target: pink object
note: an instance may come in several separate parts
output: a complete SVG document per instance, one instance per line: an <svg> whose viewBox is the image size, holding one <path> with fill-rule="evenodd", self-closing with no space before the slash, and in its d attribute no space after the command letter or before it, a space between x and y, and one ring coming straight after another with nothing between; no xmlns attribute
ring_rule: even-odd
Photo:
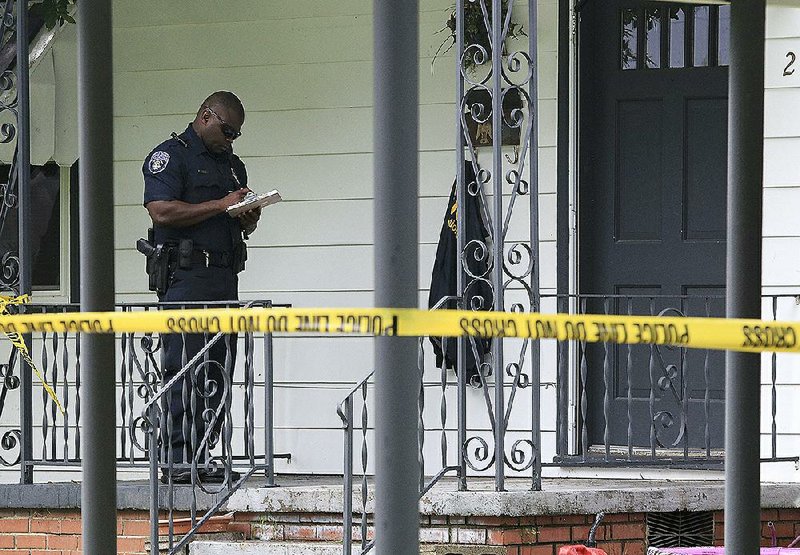
<svg viewBox="0 0 800 555"><path fill-rule="evenodd" d="M598 548L587 547L583 545L572 545L568 546L564 546L560 547L558 551L558 555L608 555L605 551Z"/></svg>

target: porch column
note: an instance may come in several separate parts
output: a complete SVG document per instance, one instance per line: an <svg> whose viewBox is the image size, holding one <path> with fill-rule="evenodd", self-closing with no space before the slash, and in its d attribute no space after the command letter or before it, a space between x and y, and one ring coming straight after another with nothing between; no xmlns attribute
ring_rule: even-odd
<svg viewBox="0 0 800 555"><path fill-rule="evenodd" d="M374 77L375 97L374 120L374 246L375 306L418 308L418 137L418 0L390 1L374 0ZM376 553L400 555L418 554L418 510L419 464L417 456L417 398L418 394L417 337L376 337L374 355L376 378L376 462L375 513Z"/></svg>
<svg viewBox="0 0 800 555"><path fill-rule="evenodd" d="M19 295L32 294L32 278L33 256L30 230L32 213L31 200L30 133L29 43L28 0L22 0L17 3L16 34L17 89L18 105L17 128L17 162L19 267ZM20 457L21 484L33 484L33 467L29 465L33 458L32 370L29 364L20 357L20 428L21 432ZM32 334L24 334L23 339L26 345L32 345Z"/></svg>
<svg viewBox="0 0 800 555"><path fill-rule="evenodd" d="M729 111L727 262L727 289L726 314L728 318L761 318L761 306L763 148L765 0L737 0L731 4ZM760 354L726 352L725 413L725 517L724 528L726 552L742 555L759 554L760 532L760 436L759 432L760 396Z"/></svg>
<svg viewBox="0 0 800 555"><path fill-rule="evenodd" d="M107 0L80 0L78 18L78 84L80 178L81 304L81 311L114 311L113 133L112 56L111 2ZM115 344L113 335L81 334L82 397L81 406L83 470L81 496L83 547L85 555L103 555L116 552L116 452L108 447L116 445L115 430L115 404L111 401L115 396Z"/></svg>

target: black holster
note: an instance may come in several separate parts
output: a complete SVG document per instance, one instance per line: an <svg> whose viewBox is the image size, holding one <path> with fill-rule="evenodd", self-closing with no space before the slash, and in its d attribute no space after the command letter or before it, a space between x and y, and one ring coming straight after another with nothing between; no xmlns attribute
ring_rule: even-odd
<svg viewBox="0 0 800 555"><path fill-rule="evenodd" d="M170 245L154 245L152 241L141 238L136 243L137 250L146 256L146 271L148 275L148 289L162 296L167 290L169 284L170 262L170 252L172 248Z"/></svg>
<svg viewBox="0 0 800 555"><path fill-rule="evenodd" d="M237 274L245 269L245 263L247 259L247 254L246 243L243 241L239 241L234 247L232 263L232 269L235 274Z"/></svg>

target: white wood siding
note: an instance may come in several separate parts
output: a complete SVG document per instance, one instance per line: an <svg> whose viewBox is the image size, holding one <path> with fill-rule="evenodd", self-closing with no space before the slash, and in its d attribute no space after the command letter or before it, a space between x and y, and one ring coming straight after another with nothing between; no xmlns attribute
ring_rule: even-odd
<svg viewBox="0 0 800 555"><path fill-rule="evenodd" d="M147 290L142 257L133 248L136 239L144 234L149 220L142 205L141 163L153 146L190 122L201 100L213 90L228 89L238 93L248 111L242 136L234 146L247 165L251 187L256 190L279 189L285 201L264 211L259 230L251 237L248 265L240 280L241 297L304 306L371 306L373 302L372 121L372 3L366 0L335 2L242 0L221 5L217 0L194 1L189 11L183 2L114 2L116 287L120 301L153 299ZM348 388L372 368L372 340L355 337L329 338L291 336L275 340L277 451L292 451L292 463L279 462L279 470L291 472L341 472L341 431L335 408ZM442 32L452 1L424 0L420 8L420 306L425 306L439 230L455 171L454 138L455 90L452 52L439 58L431 71L431 57L445 36ZM540 108L540 200L543 267L542 284L548 291L555 288L556 0L540 1L539 48ZM524 241L529 210L519 206L508 238ZM512 428L525 431L529 404L518 398ZM554 429L553 396L545 400L548 433ZM518 21L527 22L526 3L514 3ZM437 422L438 401L430 400L426 412ZM428 356L429 379L437 382L439 373ZM470 391L470 405L482 401L480 392ZM479 427L489 430L486 416ZM439 444L432 436L427 449ZM450 413L455 407L455 399L449 399ZM451 413L448 429L456 423Z"/></svg>
<svg viewBox="0 0 800 555"><path fill-rule="evenodd" d="M763 284L765 293L800 293L800 226L798 220L800 205L800 165L797 161L800 150L800 118L797 113L800 105L800 58L788 70L787 66L792 59L791 52L800 57L800 7L784 5L772 5L767 8L767 34L765 64L765 140L763 242ZM796 400L800 394L800 358L796 355L778 355L777 420L778 452L796 455L800 452L800 431L797 425L800 420ZM769 387L763 387L761 411L762 455L769 456L771 447L771 392ZM762 479L798 481L800 474L794 464L767 464L762 467ZM779 319L800 320L800 307L794 298L780 299ZM771 379L771 356L763 355L762 384L769 384ZM772 318L772 306L765 302L763 317Z"/></svg>

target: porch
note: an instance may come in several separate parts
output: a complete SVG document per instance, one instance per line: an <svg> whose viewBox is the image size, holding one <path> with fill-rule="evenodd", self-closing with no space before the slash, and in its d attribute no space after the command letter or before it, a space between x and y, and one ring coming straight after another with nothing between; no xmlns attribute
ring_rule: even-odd
<svg viewBox="0 0 800 555"><path fill-rule="evenodd" d="M420 540L422 553L448 552L462 554L485 553L553 555L560 545L584 542L597 513L606 513L596 532L599 547L614 555L644 553L648 546L691 541L721 543L724 490L722 480L677 480L544 478L541 491L530 491L528 480L508 479L508 492L496 492L491 478L470 479L470 491L456 492L457 484L447 477L429 491L420 500ZM274 478L279 487L268 487L265 476L254 476L229 498L189 545L189 554L342 554L342 489L340 476L279 475ZM74 481L20 486L0 484L0 530L0 550L25 547L62 548L62 553L80 553L80 484ZM149 499L146 481L120 481L117 488L119 553L142 555L149 552ZM762 545L773 542L772 522L776 544L786 546L800 531L800 484L762 483ZM191 513L192 488L178 487L173 491L175 508L184 517ZM206 512L223 494L209 495L198 492L196 510ZM373 538L373 498L369 496L367 538ZM355 525L352 531L360 552L363 530ZM167 496L167 486L161 486L160 496ZM162 525L162 543L168 541ZM176 520L176 532L182 525Z"/></svg>
<svg viewBox="0 0 800 555"><path fill-rule="evenodd" d="M709 433L719 428L713 424L712 416L719 418L720 400L708 385L713 367L705 362L689 362L685 367L681 352L673 353L678 359L660 364L660 352L653 350L633 354L628 350L628 360L638 357L648 361L646 385L642 391L637 391L630 379L633 374L631 366L627 366L619 352L605 347L588 355L586 347L579 342L559 345L553 352L546 352L544 358L550 362L539 365L538 345L527 343L511 346L510 341L506 359L514 362L506 365L496 359L491 363L495 376L491 381L484 381L481 388L465 389L465 380L456 382L451 374L435 371L428 361L419 370L421 375L419 413L420 421L428 423L420 426L419 458L423 463L423 472L420 478L421 489L432 486L431 492L444 485L453 486L453 493L460 489L470 473L494 472L494 489L503 489L515 482L514 473L527 473L525 490L539 488L542 477L541 467L557 455L560 465L574 464L583 467L593 468L598 465L639 467L643 465L655 466L674 465L709 467L720 463L719 438ZM80 462L79 443L79 397L71 405L74 417L68 423L57 420L55 411L46 398L41 405L41 413L35 413L37 425L32 425L29 417L24 431L17 435L10 433L4 436L3 448L11 449L26 446L20 457L24 475L35 467L59 464L66 467L76 467ZM556 288L553 263L544 266L549 279L539 280L540 263L539 242L535 229L525 233L523 239L533 244L532 267L536 267L535 274L527 273L520 278L512 272L511 286L507 291L499 290L497 297L502 300L507 295L509 308L540 309L538 294L540 284L548 285L547 290L566 291L566 264L568 257L566 219L559 223L558 239L549 234L544 238L548 243L547 257L551 255L554 244L558 242L559 286ZM784 358L768 361L761 387L766 399L772 401L772 415L766 415L762 425L763 443L768 446L763 454L766 459L778 460L784 458L791 462L798 450L795 444L796 432L783 426L797 420L790 417L780 421L776 416L776 410L791 409L793 404L781 402L795 384L790 379L788 384L776 379L776 374L784 372ZM272 404L264 402L264 411L255 410L245 402L249 416L264 415L263 428L237 428L235 437L229 436L221 442L222 452L230 456L232 447L239 450L234 459L236 465L246 460L248 470L256 472L272 472L275 465L269 437L272 430L267 410L272 410ZM143 421L138 421L141 405L128 404L131 398L141 402L138 392L153 393L157 382L144 378L141 383L134 380L119 385L120 397L114 399L122 412L122 425L116 431L122 445L117 452L117 458L126 464L144 464L144 452L138 447L148 447L146 441L139 446L133 445L137 427ZM337 429L338 421L321 408L316 414L323 415L327 423L324 427L307 426L317 437L303 443L319 445L320 432L326 438L337 437L336 448L340 446L341 431ZM531 208L527 213L519 207L515 212L515 222L521 221L527 224L540 221L535 212L539 195L535 179L530 179ZM507 244L495 240L493 258L496 269L500 267L499 261L505 257L504 247L509 247L509 262L521 256L511 237L517 233L509 235ZM338 251L344 245L357 242L348 237L333 240L327 233L324 239L299 239L311 243L319 241L336 253L330 257L336 260L343 258ZM135 140L123 144L118 155L118 165L122 167L137 162ZM337 148L297 146L290 141L283 141L288 147L277 149L280 154L285 154L293 148L307 154L339 152ZM494 231L496 237L506 235L501 222L508 223L511 206L504 212L502 202L495 202L494 221L499 225ZM133 283L134 272L122 272L123 276L121 294L142 294L144 289L141 283ZM129 60L124 59L121 68L136 69L137 64L151 64L147 70L155 69L147 56L136 56L135 49L129 49ZM494 168L492 185L496 193L502 186L502 164L499 140L495 140L496 159L500 161L501 166ZM117 117L137 117L150 111L129 100ZM288 286L281 288L270 282L270 289L264 284L247 284L250 290L295 290L298 285L297 276L292 276ZM348 291L352 288L360 294L371 294L373 284L360 282L356 284L336 285L337 290ZM328 464L339 460L332 442L323 443L322 458ZM705 378L706 385L697 390L684 377L684 371L690 366L702 383ZM528 194L528 186L521 187L522 163L513 188L513 199ZM569 194L564 195L560 178L558 196L559 213L566 211ZM138 39L144 44L148 43L148 35L141 32L139 16L137 12L135 30L122 32L145 38ZM316 291L319 285L306 285L306 289L330 302L330 290ZM127 364L121 369L123 375L134 374L139 369L128 365L130 352L122 352ZM345 271L330 271L334 264L320 264L327 270L324 274L347 277ZM558 123L559 137L569 134L569 121ZM364 423L363 436L366 445L374 429L370 424ZM73 393L79 392L78 382L63 380L63 384ZM448 152L452 146L449 134L445 147L435 144L433 149ZM618 310L626 305L613 300L604 310ZM173 494L180 495L181 487L167 489L167 499L176 499ZM534 300L526 294L524 281L533 283ZM363 475L372 474L369 460L362 459ZM201 505L193 495L194 502L186 505L193 514ZM531 150L539 154L539 143L523 141ZM125 257L136 255L128 249L118 246L117 250ZM453 116L435 106L428 111L446 114L448 123ZM450 103L453 95L445 88L439 93ZM303 264L281 263L269 266L292 268ZM559 159L569 157L568 149L559 147ZM129 71L130 75L121 75L138 81L141 77L137 72ZM258 469L252 461L256 456L263 457L263 463ZM138 199L125 201L141 212ZM317 132L313 136L345 136L351 133L322 134ZM182 116L182 104L175 108L164 108ZM233 385L245 391L249 390L247 381ZM555 2L546 2L550 14L555 14ZM453 165L447 156L447 183ZM226 504L221 497L207 506L216 510L215 503ZM334 406L329 402L334 394L329 394L325 402L316 406ZM369 383L363 382L364 401L370 388ZM264 438L263 445L251 445L250 440ZM457 474L462 483L451 484L452 474ZM250 147L248 154L255 156L263 151ZM498 287L503 280L503 272L494 277ZM33 430L42 441L41 446L33 440ZM347 203L363 201L358 194L355 199L347 198ZM290 242L299 240L294 237L286 238L281 235L280 240ZM365 250L365 245L360 244L349 252ZM351 432L355 432L354 422L351 417L348 422ZM572 299L569 303L577 304L577 310L581 310L579 299ZM368 416L369 410L366 404L359 413ZM462 151L458 156L456 167L461 168ZM466 184L460 175L460 195ZM298 95L276 94L282 98L294 98ZM161 21L165 17L159 12L152 15ZM273 42L295 45L292 41L277 40ZM513 297L519 293L522 302L515 303ZM223 489L230 493L232 484L228 482ZM552 300L549 309L561 309ZM331 103L331 99L326 97L323 102L327 108ZM627 385L619 381L618 377L629 378ZM436 118L428 118L428 126L433 126ZM551 16L552 29L556 28L556 18ZM405 453L411 453L416 444L406 448ZM608 392L613 392L614 404L607 402L611 396ZM341 117L331 118L338 127ZM151 500L155 498L158 509L160 494L156 494ZM536 25L528 24L532 36ZM327 177L319 181L326 186L329 181ZM55 350L47 360L56 360ZM365 508L371 497L366 495L364 501ZM535 357L528 356L534 349L538 350ZM264 387L265 394L271 394L271 388ZM178 105L179 95L163 95L167 97L174 96ZM28 400L32 400L33 394L27 390ZM542 308L548 303L547 299L542 298ZM162 488L151 481L157 492ZM317 49L326 52L331 51L330 47ZM501 127L498 120L494 130L498 131ZM499 118L500 110L495 110L495 119ZM363 60L362 52L358 52L358 60ZM133 337L121 341L133 343ZM351 134L355 136L364 136L363 132ZM262 168L261 172L266 176L270 173ZM154 430L152 422L146 432ZM532 102L537 102L534 89ZM230 468L232 463L229 458L226 468ZM293 225L285 225L285 229L293 229ZM266 35L259 29L258 37ZM470 441L468 453L465 440ZM363 183L357 177L353 183ZM63 349L58 352L59 357L65 353ZM507 462L510 469L505 477ZM550 350L553 344L542 347ZM445 473L439 482L440 471ZM349 98L346 106L353 106ZM307 106L301 106L298 111L305 110ZM483 373L484 378L489 378L488 372ZM288 449L297 457L295 449ZM489 387L495 387L489 396ZM292 222L297 218L285 217ZM473 152L472 161L478 157ZM430 471L426 472L425 460ZM559 172L565 178L567 172ZM87 387L87 395L93 391ZM225 410L233 410L233 404ZM134 267L123 264L122 268ZM323 25L327 30L333 26ZM246 488L249 481L241 485ZM548 142L545 147L554 146ZM651 306L658 304L651 300ZM674 308L675 303L667 303Z"/></svg>
<svg viewBox="0 0 800 555"><path fill-rule="evenodd" d="M723 399L714 397L712 375L723 371L715 351L601 344L592 355L583 341L529 341L505 339L505 347L518 356L508 366L503 384L483 366L474 380L437 367L427 338L420 339L418 365L406 373L419 390L417 411L420 509L424 521L422 542L469 544L477 538L488 540L491 527L555 526L560 514L581 528L599 511L644 521L647 514L709 513L723 508L722 453L714 423L722 413ZM197 449L227 472L224 484L159 485L159 429L162 370L158 334L121 334L117 339L117 413L118 509L135 513L140 540L162 536L176 548L201 538L208 527L241 533L234 538L293 542L308 539L359 544L362 537L371 538L374 464L374 403L371 373L355 387L323 388L285 378L296 370L276 365L275 354L289 337L247 333L239 335L234 380L221 384L230 392L220 410L233 426L214 438L197 434ZM3 368L2 400L7 481L31 476L33 482L0 487L0 506L10 508L2 517L14 520L33 534L35 518L55 512L63 520L79 514L81 451L81 358L76 333L33 335L31 356L67 409L60 415L53 399L40 390L20 388L17 353L13 350ZM796 473L797 453L790 386L784 386L797 363L792 357L773 355L764 357L762 390L765 405L773 409L762 418L762 461L769 464L771 483L763 486L762 505L764 509L798 510L800 487L784 477ZM544 311L577 308L577 312L709 315L722 300L718 297L543 297ZM797 319L797 301L794 295L764 297L764 315L776 320ZM31 428L12 426L16 413L6 405L17 396L29 402ZM77 309L67 305L28 305L29 311L59 314ZM301 471L310 454L327 463L313 475ZM186 403L198 403L207 386L188 388ZM118 311L159 310L158 305L122 304ZM490 452L497 441L505 446L499 468ZM646 538L636 536L620 553L644 546ZM545 546L583 538L562 535ZM599 393L601 412L586 409ZM597 391L586 386L589 375L602 384ZM292 420L299 411L306 414L304 428ZM535 545L539 539L528 537L516 547ZM610 410L611 396L627 410ZM274 408L299 403L295 413ZM191 469L196 476L204 463L193 461ZM274 307L269 300L248 303ZM246 477L240 481L233 477L233 469ZM126 537L123 511L120 534ZM310 336L309 342L332 340ZM720 527L712 518L711 531ZM632 527L644 533L646 525Z"/></svg>

